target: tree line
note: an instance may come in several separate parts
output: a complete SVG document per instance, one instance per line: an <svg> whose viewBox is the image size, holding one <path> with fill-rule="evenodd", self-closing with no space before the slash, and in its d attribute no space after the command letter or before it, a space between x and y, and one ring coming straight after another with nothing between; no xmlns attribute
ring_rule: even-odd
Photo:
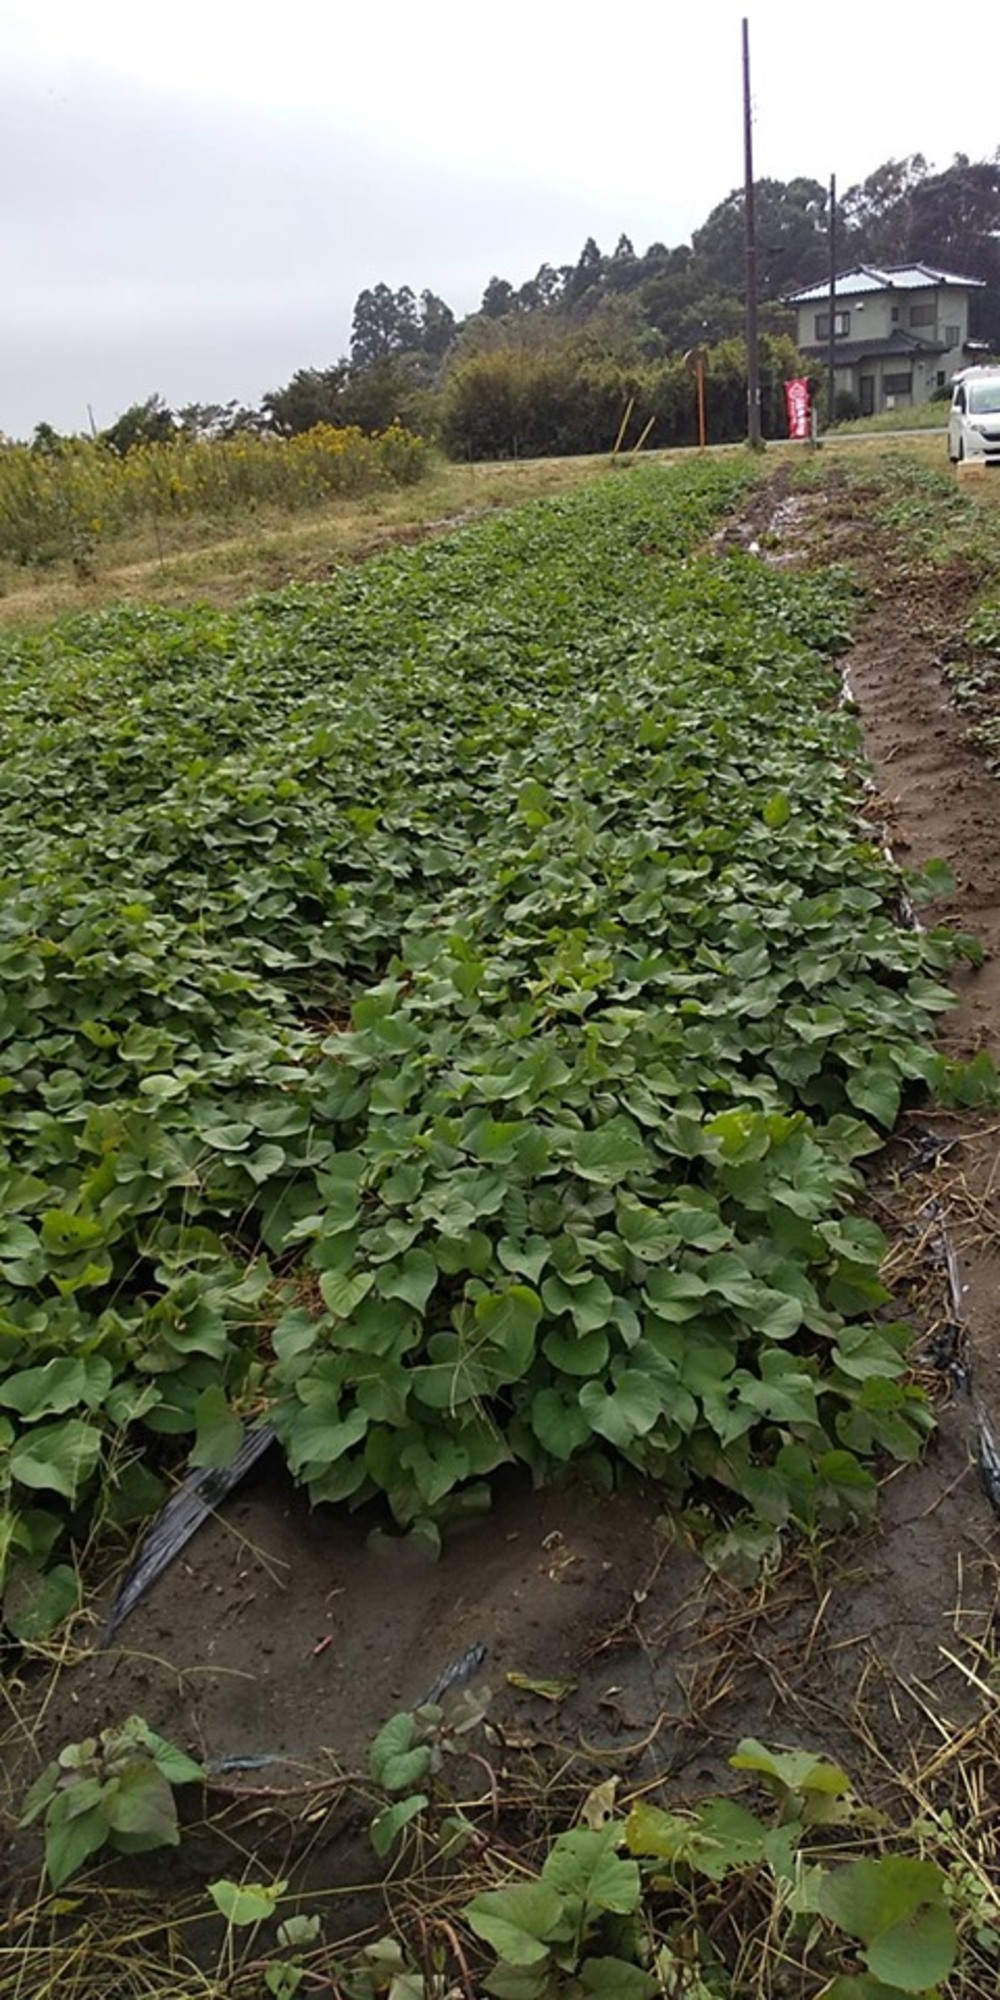
<svg viewBox="0 0 1000 2000"><path fill-rule="evenodd" d="M177 435L226 439L247 431L291 437L322 423L378 431L397 420L436 439L454 455L474 458L607 449L629 400L653 419L650 445L686 442L694 422L681 357L695 345L709 348L709 419L713 437L739 437L745 419L738 385L745 380L745 355L740 344L744 310L744 194L737 188L677 247L655 241L640 253L624 233L609 253L589 236L574 264L542 266L520 283L494 274L485 286L478 310L461 320L435 292L379 284L361 291L353 309L349 353L322 367L305 367L263 397L259 406L191 404L173 412L158 395L125 411L101 436L115 452ZM887 161L843 195L838 212L839 265L925 262L985 280L987 289L973 297L970 332L1000 351L1000 148L991 159L972 161L962 153L939 172L920 154ZM795 315L781 302L790 292L824 277L828 268L829 196L815 179L756 183L765 425L778 426L781 375L804 369L792 343ZM56 432L41 424L34 435L38 450L57 448Z"/></svg>

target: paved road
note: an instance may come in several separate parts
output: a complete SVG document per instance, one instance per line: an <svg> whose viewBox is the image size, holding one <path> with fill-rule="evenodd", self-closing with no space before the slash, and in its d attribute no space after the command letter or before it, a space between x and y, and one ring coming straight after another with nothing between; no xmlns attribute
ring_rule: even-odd
<svg viewBox="0 0 1000 2000"><path fill-rule="evenodd" d="M852 439L947 437L947 424L940 426L926 426L915 428L884 430L871 430L867 432L854 431L847 433L835 432L828 434L832 440L842 436L845 440Z"/></svg>

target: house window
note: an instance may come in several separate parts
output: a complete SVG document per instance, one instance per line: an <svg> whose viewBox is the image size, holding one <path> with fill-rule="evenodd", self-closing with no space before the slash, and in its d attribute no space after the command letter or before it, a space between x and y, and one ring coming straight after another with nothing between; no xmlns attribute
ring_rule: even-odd
<svg viewBox="0 0 1000 2000"><path fill-rule="evenodd" d="M899 306L893 306L891 309L891 319L892 323L898 323L900 314Z"/></svg>
<svg viewBox="0 0 1000 2000"><path fill-rule="evenodd" d="M883 383L884 393L888 396L907 396L912 394L912 372L886 374Z"/></svg>
<svg viewBox="0 0 1000 2000"><path fill-rule="evenodd" d="M936 386L940 388L944 387L946 383L946 374L944 370L938 370L936 376Z"/></svg>
<svg viewBox="0 0 1000 2000"><path fill-rule="evenodd" d="M910 328L927 327L932 327L936 324L937 311L935 303L931 302L912 306L910 312Z"/></svg>
<svg viewBox="0 0 1000 2000"><path fill-rule="evenodd" d="M834 314L834 338L846 337L850 332L850 311L841 311ZM815 320L815 340L829 339L830 325L829 313L816 315Z"/></svg>
<svg viewBox="0 0 1000 2000"><path fill-rule="evenodd" d="M944 341L948 347L958 347L961 343L961 326L956 324L949 324L944 327L943 332Z"/></svg>

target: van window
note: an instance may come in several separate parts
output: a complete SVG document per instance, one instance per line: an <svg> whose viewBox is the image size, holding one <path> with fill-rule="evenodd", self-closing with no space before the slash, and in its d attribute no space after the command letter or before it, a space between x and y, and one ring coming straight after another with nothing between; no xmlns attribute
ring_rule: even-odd
<svg viewBox="0 0 1000 2000"><path fill-rule="evenodd" d="M965 412L966 408L966 394L964 385L958 384L955 389L953 407L960 412Z"/></svg>
<svg viewBox="0 0 1000 2000"><path fill-rule="evenodd" d="M968 408L970 413L975 414L1000 413L1000 375L977 381L971 381L968 385Z"/></svg>

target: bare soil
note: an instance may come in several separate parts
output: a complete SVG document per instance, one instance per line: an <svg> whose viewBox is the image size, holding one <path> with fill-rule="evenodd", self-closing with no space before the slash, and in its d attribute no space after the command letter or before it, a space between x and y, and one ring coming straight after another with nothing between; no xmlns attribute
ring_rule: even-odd
<svg viewBox="0 0 1000 2000"><path fill-rule="evenodd" d="M491 1517L453 1533L436 1565L411 1546L374 1537L330 1509L312 1514L277 1462L266 1467L200 1534L130 1618L114 1648L67 1666L50 1696L32 1756L10 1753L10 1776L23 1790L37 1757L136 1712L210 1766L204 1822L192 1827L179 1853L146 1857L125 1878L177 1892L254 1862L310 1891L369 1885L375 1872L366 1832L376 1802L366 1774L366 1746L388 1715L422 1701L443 1670L476 1643L488 1649L475 1686L489 1689L487 1761L461 1773L480 1809L496 1789L499 1819L519 1800L565 1824L587 1787L617 1771L624 1789L665 1779L674 1800L727 1784L727 1759L744 1735L830 1753L855 1775L867 1799L893 1807L933 1753L975 1714L976 1694L942 1649L968 1660L989 1643L998 1602L994 1518L975 1478L963 1412L946 1408L924 1464L895 1473L885 1486L878 1525L866 1534L797 1553L774 1579L744 1589L711 1576L697 1557L657 1528L652 1496L532 1493L517 1483L498 1495ZM510 1685L508 1674L566 1685L556 1701ZM23 1839L10 1858L24 1869L38 1857ZM355 1929L360 1909L352 1897L344 1920ZM360 1913L377 1922L378 1898Z"/></svg>
<svg viewBox="0 0 1000 2000"><path fill-rule="evenodd" d="M984 1047L1000 1060L1000 785L967 735L968 719L955 704L942 668L962 644L962 627L972 611L981 582L979 565L958 553L942 564L905 558L896 535L866 517L862 496L834 482L810 507L803 543L828 561L833 556L851 562L865 589L868 609L846 664L848 684L859 707L866 753L878 792L875 809L899 864L916 870L935 857L949 863L956 890L925 913L927 920L974 934L983 945L984 963L953 974L956 1008L941 1021L940 1044L950 1056L967 1060ZM994 1438L1000 1428L1000 1127L998 1116L934 1112L933 1124L954 1143L939 1189L962 1264L967 1332L976 1395Z"/></svg>

